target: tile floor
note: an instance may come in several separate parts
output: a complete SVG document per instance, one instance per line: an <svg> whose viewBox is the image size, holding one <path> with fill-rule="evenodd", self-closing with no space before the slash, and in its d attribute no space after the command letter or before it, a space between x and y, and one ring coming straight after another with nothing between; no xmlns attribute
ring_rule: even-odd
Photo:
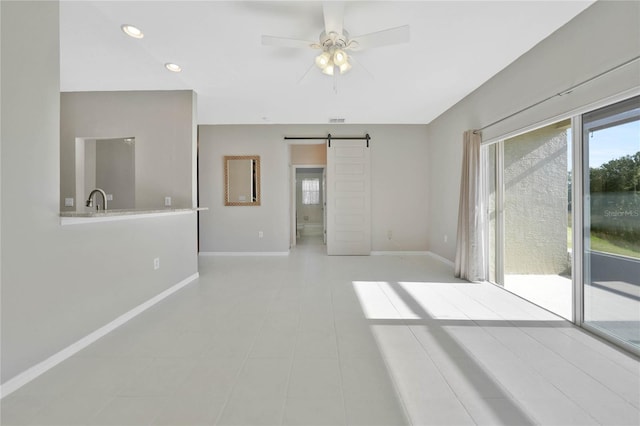
<svg viewBox="0 0 640 426"><path fill-rule="evenodd" d="M451 268L427 256L326 257L321 243L304 240L289 257L201 257L200 279L2 400L2 425L391 425L532 425L640 425L640 361L580 330L564 320L492 285L466 283L452 278Z"/></svg>

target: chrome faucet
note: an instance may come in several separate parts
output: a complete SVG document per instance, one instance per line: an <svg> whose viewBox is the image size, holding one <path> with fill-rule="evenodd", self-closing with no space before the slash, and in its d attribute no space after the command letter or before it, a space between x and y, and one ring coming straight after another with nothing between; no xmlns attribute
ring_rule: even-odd
<svg viewBox="0 0 640 426"><path fill-rule="evenodd" d="M103 203L103 210L107 211L107 197L105 191L99 188L95 188L97 189L92 190L86 202L86 206L88 207L92 207L93 205L93 195L96 193L100 193L102 197ZM100 205L96 203L96 210L100 210Z"/></svg>

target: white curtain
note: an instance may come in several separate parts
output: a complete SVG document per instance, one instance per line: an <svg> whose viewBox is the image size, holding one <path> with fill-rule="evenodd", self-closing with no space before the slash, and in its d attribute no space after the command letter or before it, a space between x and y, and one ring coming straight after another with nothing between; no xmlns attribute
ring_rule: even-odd
<svg viewBox="0 0 640 426"><path fill-rule="evenodd" d="M486 181L481 152L481 135L470 130L463 133L463 150L462 173L460 188L460 195L455 265L455 276L470 281L484 281L487 277L486 253L487 243L487 216L485 207L486 199L483 194L486 190Z"/></svg>

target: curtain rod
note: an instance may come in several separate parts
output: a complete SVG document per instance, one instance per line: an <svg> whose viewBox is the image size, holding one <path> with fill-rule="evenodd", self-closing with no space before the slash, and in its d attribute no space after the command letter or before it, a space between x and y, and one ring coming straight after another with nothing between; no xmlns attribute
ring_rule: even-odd
<svg viewBox="0 0 640 426"><path fill-rule="evenodd" d="M331 147L331 140L366 140L367 144L367 149L369 146L369 142L371 138L368 133L363 137L335 137L329 134L325 137L324 136L320 137L291 137L285 136L283 140L328 140L328 146Z"/></svg>
<svg viewBox="0 0 640 426"><path fill-rule="evenodd" d="M626 66L640 59L639 55L596 75L590 78L572 86L564 90L519 110L511 114L473 131L474 135L480 132L526 111L552 99L559 96L563 96L569 94L574 90L609 73Z"/></svg>

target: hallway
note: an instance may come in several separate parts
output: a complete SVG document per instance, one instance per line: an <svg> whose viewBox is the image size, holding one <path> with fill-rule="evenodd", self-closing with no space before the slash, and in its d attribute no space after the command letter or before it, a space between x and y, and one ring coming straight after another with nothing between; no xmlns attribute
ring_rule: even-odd
<svg viewBox="0 0 640 426"><path fill-rule="evenodd" d="M517 424L572 425L640 423L640 364L637 359L584 332L564 320L490 284L473 284L453 279L450 267L428 256L327 257L320 241L302 239L289 256L200 257L200 279L2 400L2 425L172 425L205 424L234 425L370 425Z"/></svg>

